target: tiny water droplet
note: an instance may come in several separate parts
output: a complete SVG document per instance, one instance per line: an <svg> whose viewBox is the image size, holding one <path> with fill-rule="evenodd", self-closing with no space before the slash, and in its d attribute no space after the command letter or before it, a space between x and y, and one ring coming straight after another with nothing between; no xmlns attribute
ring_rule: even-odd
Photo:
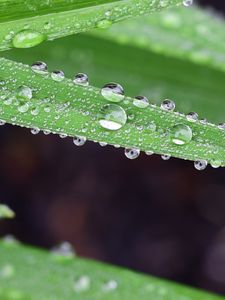
<svg viewBox="0 0 225 300"><path fill-rule="evenodd" d="M60 136L59 137L63 139L67 137L67 135L68 134L62 133L58 135Z"/></svg>
<svg viewBox="0 0 225 300"><path fill-rule="evenodd" d="M87 75L83 73L79 73L76 75L75 76L73 80L74 83L79 85L88 86L89 84L89 80Z"/></svg>
<svg viewBox="0 0 225 300"><path fill-rule="evenodd" d="M31 68L35 73L42 74L46 74L47 72L47 64L43 62L39 61L36 61L38 62L33 63L31 67Z"/></svg>
<svg viewBox="0 0 225 300"><path fill-rule="evenodd" d="M37 116L39 113L39 108L37 106L33 106L31 109L31 113L33 116Z"/></svg>
<svg viewBox="0 0 225 300"><path fill-rule="evenodd" d="M198 119L198 114L195 112L191 112L187 114L186 117L188 121L192 122L196 122Z"/></svg>
<svg viewBox="0 0 225 300"><path fill-rule="evenodd" d="M51 131L46 129L44 131L43 129L43 133L46 135L48 135L52 132Z"/></svg>
<svg viewBox="0 0 225 300"><path fill-rule="evenodd" d="M107 83L101 90L101 95L107 100L113 102L121 102L124 98L124 91L122 86L116 83Z"/></svg>
<svg viewBox="0 0 225 300"><path fill-rule="evenodd" d="M121 107L117 105L113 104L109 104L103 106L99 115L99 124L104 128L110 130L117 130L119 129L126 124L127 118L127 116L125 110Z"/></svg>
<svg viewBox="0 0 225 300"><path fill-rule="evenodd" d="M13 265L10 264L6 264L1 267L0 268L0 278L4 279L8 279L12 277L15 273L15 269Z"/></svg>
<svg viewBox="0 0 225 300"><path fill-rule="evenodd" d="M133 105L139 108L147 108L145 107L149 106L149 102L147 98L143 96L136 96L133 101Z"/></svg>
<svg viewBox="0 0 225 300"><path fill-rule="evenodd" d="M84 275L80 277L75 281L75 282L73 287L75 292L78 293L86 292L86 291L90 289L91 282L89 277L85 275Z"/></svg>
<svg viewBox="0 0 225 300"><path fill-rule="evenodd" d="M166 161L167 160L168 160L172 157L169 155L161 155L161 158Z"/></svg>
<svg viewBox="0 0 225 300"><path fill-rule="evenodd" d="M145 151L145 154L149 156L153 155L155 153L152 151Z"/></svg>
<svg viewBox="0 0 225 300"><path fill-rule="evenodd" d="M126 158L127 156L127 158L132 160L137 158L137 156L138 158L140 154L140 150L138 149L132 148L134 149L126 148L125 149L125 153L124 151Z"/></svg>
<svg viewBox="0 0 225 300"><path fill-rule="evenodd" d="M19 102L18 108L17 108L20 113L24 113L28 111L29 109L29 103L28 102L20 101L20 104Z"/></svg>
<svg viewBox="0 0 225 300"><path fill-rule="evenodd" d="M175 104L172 100L168 99L165 99L161 104L161 108L166 111L173 111L175 108Z"/></svg>
<svg viewBox="0 0 225 300"><path fill-rule="evenodd" d="M205 160L198 160L194 162L194 166L196 169L201 171L202 170L206 169L208 162Z"/></svg>
<svg viewBox="0 0 225 300"><path fill-rule="evenodd" d="M73 139L73 143L77 146L83 146L86 142L87 138L86 140L86 137L82 136L75 136Z"/></svg>
<svg viewBox="0 0 225 300"><path fill-rule="evenodd" d="M99 142L99 144L102 148L103 147L107 146L107 143L105 142Z"/></svg>
<svg viewBox="0 0 225 300"><path fill-rule="evenodd" d="M55 70L57 71L53 71L51 74L51 78L55 81L59 82L64 80L65 76L63 71L59 70Z"/></svg>
<svg viewBox="0 0 225 300"><path fill-rule="evenodd" d="M12 45L16 48L29 48L37 45L41 43L46 39L46 35L43 34L39 32L28 29L27 30L23 30L14 35L14 36L12 40Z"/></svg>
<svg viewBox="0 0 225 300"><path fill-rule="evenodd" d="M170 136L173 143L177 145L183 145L189 143L192 139L192 130L189 126L182 124L178 124L174 126L173 126L170 131Z"/></svg>

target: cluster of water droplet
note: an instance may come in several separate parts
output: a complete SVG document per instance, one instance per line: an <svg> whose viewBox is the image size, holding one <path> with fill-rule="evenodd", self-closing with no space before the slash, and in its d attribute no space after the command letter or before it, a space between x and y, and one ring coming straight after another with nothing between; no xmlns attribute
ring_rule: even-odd
<svg viewBox="0 0 225 300"><path fill-rule="evenodd" d="M139 136L139 143L134 142L134 146L125 149L125 156L130 159L136 159L140 154L140 149L143 139L142 133L146 134L146 131L150 133L158 132L168 142L179 147L190 144L194 135L191 123L198 122L198 114L194 112L186 114L186 120L191 124L179 122L164 130L163 128L157 128L157 126L153 121L147 124L143 119L143 124L136 122L136 113L141 114L145 109L150 110L155 109L155 105L145 96L137 96L132 99L125 97L123 88L120 84L114 83L108 83L99 91L102 98L102 105L99 101L99 112L96 116L96 111L91 118L96 126L96 121L103 131L105 137L114 132L118 135L129 134L132 126ZM2 98L5 105L15 105L19 113L25 113L29 111L34 117L38 115L41 109L46 113L50 113L52 108L51 102L56 100L50 97L40 100L35 100L35 89L23 85L16 88L15 93L7 94ZM46 63L39 61L32 64L31 68L33 72L42 76L47 77L58 83L63 82L65 78L64 72L60 70L48 72L48 68ZM89 123L85 123L82 129L73 139L73 143L77 146L83 146L87 140L86 133ZM67 80L69 85L85 86L89 86L89 80L87 75L82 73L78 73L71 82ZM175 109L175 102L169 99L164 99L161 104L161 110L165 113L172 113ZM57 104L57 110L54 106L54 113L56 109L61 115L66 108L70 108L70 102L66 102L61 104ZM56 131L62 139L68 136L59 127ZM219 167L222 162L215 160L209 163L214 167ZM40 128L32 126L31 133L36 134L40 133ZM148 155L152 155L154 151L149 145L149 149L144 152ZM163 160L167 160L172 156L168 153L161 156ZM204 168L199 166L199 160L194 164L197 170L201 170ZM43 132L46 136L52 132L48 129L44 129ZM225 124L219 124L218 126L221 130L225 130ZM85 116L90 114L90 112L79 110ZM102 146L106 146L107 144L104 140L99 143ZM0 124L5 125L5 120L1 120ZM55 120L59 119L60 115L56 115ZM89 130L94 134L95 128ZM207 120L201 120L202 123L207 123ZM10 121L14 122L16 116ZM96 95L99 93L96 88ZM120 145L115 145L115 147L120 147ZM181 115L177 112L174 113Z"/></svg>

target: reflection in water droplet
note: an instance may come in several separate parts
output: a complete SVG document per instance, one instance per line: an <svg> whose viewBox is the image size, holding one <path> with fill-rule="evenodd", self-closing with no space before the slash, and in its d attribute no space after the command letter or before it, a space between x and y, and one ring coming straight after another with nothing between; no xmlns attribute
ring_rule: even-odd
<svg viewBox="0 0 225 300"><path fill-rule="evenodd" d="M57 70L58 71L53 71L51 74L51 78L55 81L59 82L64 80L65 76L63 71Z"/></svg>
<svg viewBox="0 0 225 300"><path fill-rule="evenodd" d="M161 108L164 110L169 111L173 111L175 108L175 104L172 100L166 99L161 103Z"/></svg>
<svg viewBox="0 0 225 300"><path fill-rule="evenodd" d="M172 157L169 155L161 155L161 158L166 161L167 160L168 160Z"/></svg>
<svg viewBox="0 0 225 300"><path fill-rule="evenodd" d="M186 117L188 121L192 122L196 122L198 119L198 114L195 112L191 112L187 114Z"/></svg>
<svg viewBox="0 0 225 300"><path fill-rule="evenodd" d="M43 62L39 61L34 63L33 63L31 67L31 68L35 73L42 74L46 74L47 72L47 64Z"/></svg>
<svg viewBox="0 0 225 300"><path fill-rule="evenodd" d="M89 84L89 80L87 75L83 73L77 73L79 74L75 75L73 82L76 84L86 86L90 85Z"/></svg>

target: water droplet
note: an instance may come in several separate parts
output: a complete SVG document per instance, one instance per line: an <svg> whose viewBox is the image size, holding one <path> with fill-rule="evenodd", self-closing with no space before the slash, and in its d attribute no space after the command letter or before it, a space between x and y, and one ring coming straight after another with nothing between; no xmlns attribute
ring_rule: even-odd
<svg viewBox="0 0 225 300"><path fill-rule="evenodd" d="M194 167L198 170L202 170L206 169L208 162L205 160L198 160L194 162Z"/></svg>
<svg viewBox="0 0 225 300"><path fill-rule="evenodd" d="M220 123L218 126L219 129L224 130L225 130L225 123Z"/></svg>
<svg viewBox="0 0 225 300"><path fill-rule="evenodd" d="M39 61L36 61L38 62L33 63L31 67L31 68L35 73L42 74L46 74L47 72L47 64L43 62Z"/></svg>
<svg viewBox="0 0 225 300"><path fill-rule="evenodd" d="M37 128L32 128L31 131L32 134L35 135L39 133L40 131L40 129L36 127Z"/></svg>
<svg viewBox="0 0 225 300"><path fill-rule="evenodd" d="M75 282L73 287L75 292L78 293L85 292L90 289L91 282L89 277L85 275L84 275L80 277L75 281Z"/></svg>
<svg viewBox="0 0 225 300"><path fill-rule="evenodd" d="M99 142L99 144L102 148L103 147L107 146L107 143L105 142Z"/></svg>
<svg viewBox="0 0 225 300"><path fill-rule="evenodd" d="M198 114L195 112L191 112L187 114L186 117L188 121L192 122L196 122L198 119Z"/></svg>
<svg viewBox="0 0 225 300"><path fill-rule="evenodd" d="M0 219L7 218L14 218L15 216L15 214L13 210L8 207L8 206L4 204L0 204Z"/></svg>
<svg viewBox="0 0 225 300"><path fill-rule="evenodd" d="M183 4L185 7L189 7L193 4L193 0L183 0Z"/></svg>
<svg viewBox="0 0 225 300"><path fill-rule="evenodd" d="M102 19L104 20L99 20L101 21L97 22L97 27L101 29L105 29L109 28L112 24L112 21L107 19Z"/></svg>
<svg viewBox="0 0 225 300"><path fill-rule="evenodd" d="M173 111L175 108L175 104L172 100L168 99L165 99L161 104L161 108L164 110L169 111Z"/></svg>
<svg viewBox="0 0 225 300"><path fill-rule="evenodd" d="M145 107L149 106L149 102L147 98L143 96L138 96L134 98L133 102L134 106L138 107L139 108L147 108Z"/></svg>
<svg viewBox="0 0 225 300"><path fill-rule="evenodd" d="M39 113L39 108L37 106L33 106L31 109L31 113L33 116L37 116Z"/></svg>
<svg viewBox="0 0 225 300"><path fill-rule="evenodd" d="M20 86L16 91L16 97L23 100L28 101L32 98L32 89L27 86Z"/></svg>
<svg viewBox="0 0 225 300"><path fill-rule="evenodd" d="M73 139L73 143L77 146L83 146L86 142L87 138L86 140L86 137L82 136L75 136Z"/></svg>
<svg viewBox="0 0 225 300"><path fill-rule="evenodd" d="M63 139L67 137L67 135L68 134L62 133L58 135L60 136L59 137Z"/></svg>
<svg viewBox="0 0 225 300"><path fill-rule="evenodd" d="M83 73L77 73L79 74L75 75L73 82L76 84L86 86L90 85L89 84L89 80L87 75Z"/></svg>
<svg viewBox="0 0 225 300"><path fill-rule="evenodd" d="M220 160L214 160L210 162L210 163L213 168L219 168L221 165L222 164Z"/></svg>
<svg viewBox="0 0 225 300"><path fill-rule="evenodd" d="M6 121L2 120L0 120L0 126L2 126L6 124Z"/></svg>
<svg viewBox="0 0 225 300"><path fill-rule="evenodd" d="M46 129L44 131L43 129L43 133L46 135L48 135L52 132L50 130Z"/></svg>
<svg viewBox="0 0 225 300"><path fill-rule="evenodd" d="M125 155L127 158L132 160L137 158L140 154L140 150L138 149L132 148L134 149L125 148Z"/></svg>
<svg viewBox="0 0 225 300"><path fill-rule="evenodd" d="M19 105L18 106L18 110L20 113L24 113L28 111L29 109L29 103L28 102L20 101Z"/></svg>
<svg viewBox="0 0 225 300"><path fill-rule="evenodd" d="M108 83L101 89L101 93L103 97L109 101L114 102L119 102L123 100L124 98L124 91L122 86L116 83Z"/></svg>
<svg viewBox="0 0 225 300"><path fill-rule="evenodd" d="M161 155L161 158L166 161L167 160L168 160L172 157L169 155Z"/></svg>
<svg viewBox="0 0 225 300"><path fill-rule="evenodd" d="M173 143L179 145L183 145L190 142L192 139L192 130L189 126L182 124L176 124L170 131L170 136Z"/></svg>
<svg viewBox="0 0 225 300"><path fill-rule="evenodd" d="M58 71L53 71L51 74L51 78L55 81L59 82L64 80L65 76L63 71L57 70Z"/></svg>
<svg viewBox="0 0 225 300"><path fill-rule="evenodd" d="M19 32L13 37L12 41L12 45L16 48L29 48L37 45L43 42L46 38L47 37L43 34L39 32L27 29Z"/></svg>
<svg viewBox="0 0 225 300"><path fill-rule="evenodd" d="M62 261L62 262L73 259L75 256L75 252L73 246L68 242L62 242L62 243L57 246L56 245L53 249L52 247L51 253L53 256L53 258L60 262Z"/></svg>
<svg viewBox="0 0 225 300"><path fill-rule="evenodd" d="M18 241L13 235L9 234L5 236L2 238L2 240L5 246L13 246L18 244L19 243Z"/></svg>
<svg viewBox="0 0 225 300"><path fill-rule="evenodd" d="M109 104L103 106L99 115L99 124L104 128L110 130L117 130L119 129L126 124L127 118L127 116L125 110L121 107L117 105L113 104Z"/></svg>
<svg viewBox="0 0 225 300"><path fill-rule="evenodd" d="M149 156L153 155L155 153L152 151L145 151L145 154Z"/></svg>
<svg viewBox="0 0 225 300"><path fill-rule="evenodd" d="M102 287L102 291L105 292L111 292L117 289L118 288L118 284L117 281L113 280L109 280L109 281L105 283Z"/></svg>

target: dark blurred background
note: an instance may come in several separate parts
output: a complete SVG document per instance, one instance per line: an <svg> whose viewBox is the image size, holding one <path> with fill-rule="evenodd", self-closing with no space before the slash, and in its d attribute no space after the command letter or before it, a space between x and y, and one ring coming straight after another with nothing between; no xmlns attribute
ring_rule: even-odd
<svg viewBox="0 0 225 300"><path fill-rule="evenodd" d="M92 258L181 282L205 289L225 294L225 170L208 167L207 171L199 172L193 168L193 163L175 159L165 162L156 156L149 157L143 154L135 161L124 159L123 150L110 147L103 148L96 144L88 142L83 148L75 147L70 139L61 139L56 136L40 134L36 136L31 135L29 130L8 125L0 127L1 154L0 159L0 202L6 203L15 210L17 217L12 221L0 221L0 235L13 234L21 241L37 246L49 248L65 240L73 244L79 255ZM200 4L214 7L220 12L225 12L225 2L217 0L205 1L201 0Z"/></svg>

